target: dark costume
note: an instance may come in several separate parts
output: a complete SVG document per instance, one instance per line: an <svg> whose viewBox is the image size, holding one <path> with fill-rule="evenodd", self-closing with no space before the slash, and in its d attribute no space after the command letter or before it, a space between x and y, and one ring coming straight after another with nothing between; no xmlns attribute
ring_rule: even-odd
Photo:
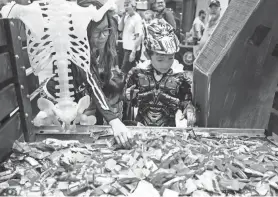
<svg viewBox="0 0 278 197"><path fill-rule="evenodd" d="M178 109L184 111L190 108L194 109L194 108L191 102L192 96L191 91L190 80L184 72L180 72L176 73L171 69L166 73L165 73L160 81L156 81L154 74L155 70L151 65L145 69L139 68L134 68L129 72L125 89L129 88L134 85L136 85L135 89L139 89L139 92L135 99L131 101L133 105L138 107L138 114L135 120L147 126L168 126L175 127L175 115Z"/></svg>

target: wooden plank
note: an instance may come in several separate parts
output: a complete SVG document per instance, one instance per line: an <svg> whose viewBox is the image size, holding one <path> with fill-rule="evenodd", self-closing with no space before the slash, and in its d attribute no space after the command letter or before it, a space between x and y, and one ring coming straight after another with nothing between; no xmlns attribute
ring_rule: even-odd
<svg viewBox="0 0 278 197"><path fill-rule="evenodd" d="M40 94L37 94L34 98L30 98L31 102L32 112L32 116L33 114L32 121L35 117L39 112L40 111L37 105L37 102L40 97Z"/></svg>
<svg viewBox="0 0 278 197"><path fill-rule="evenodd" d="M4 53L0 54L0 70L1 68L0 75L0 83L7 80L13 76L12 73L10 58L10 57L8 53Z"/></svg>
<svg viewBox="0 0 278 197"><path fill-rule="evenodd" d="M33 126L31 122L32 120L32 112L31 103L28 94L29 94L28 87L28 83L26 77L26 70L24 67L24 62L22 50L21 39L18 38L19 32L18 24L22 22L18 20L3 19L5 20L5 27L7 30L7 37L8 41L9 51L11 55L11 64L13 65L12 70L13 68L13 73L16 79L15 83L15 87L20 111L20 116L22 127L23 134L26 141L30 141L34 137L33 130L32 131Z"/></svg>
<svg viewBox="0 0 278 197"><path fill-rule="evenodd" d="M45 127L35 128L36 137L36 141L41 141L48 138L54 138L64 140L68 140L73 139L80 140L80 142L89 142L91 141L90 137L92 132L94 134L100 134L104 136L102 137L107 137L112 136L113 132L110 126L77 126L76 131L74 132L63 132L59 131L59 127L53 126ZM219 128L193 128L194 131L197 136L206 137L213 137L234 136L238 137L241 136L252 137L265 138L264 130L260 129L241 129ZM129 131L134 133L147 132L154 132L163 131L167 132L171 131L178 132L192 132L192 128L185 128L157 127L128 127Z"/></svg>
<svg viewBox="0 0 278 197"><path fill-rule="evenodd" d="M2 162L10 155L14 141L20 138L20 137L22 133L20 127L20 121L19 114L18 114L14 116L7 122L7 123L0 128L0 142L1 140L0 147L0 163Z"/></svg>
<svg viewBox="0 0 278 197"><path fill-rule="evenodd" d="M195 62L195 66L204 72L205 76L208 80L207 87L209 88L202 90L208 93L207 105L205 109L201 109L201 113L206 117L207 122L203 122L202 126L208 127L239 128L255 128L266 129L267 127L273 102L274 94L277 86L278 64L278 58L273 55L273 51L278 41L278 21L276 20L278 13L275 8L278 6L278 1L240 0L233 0L227 9L214 33ZM196 78L194 72L194 83L201 84L204 79ZM194 95L200 95L205 93L195 91ZM205 101L196 100L197 103Z"/></svg>
<svg viewBox="0 0 278 197"><path fill-rule="evenodd" d="M2 119L9 115L17 106L18 105L16 97L15 88L13 84L12 84L0 91L0 101L1 105L0 116L0 121L1 123Z"/></svg>
<svg viewBox="0 0 278 197"><path fill-rule="evenodd" d="M273 104L273 108L277 110L278 110L278 92L276 91Z"/></svg>
<svg viewBox="0 0 278 197"><path fill-rule="evenodd" d="M31 67L28 55L27 48L25 48L27 47L23 48L22 52L22 56L24 63L24 65L23 66L27 69Z"/></svg>
<svg viewBox="0 0 278 197"><path fill-rule="evenodd" d="M278 135L274 133L273 132L272 136L266 138L269 140L269 141L278 147Z"/></svg>
<svg viewBox="0 0 278 197"><path fill-rule="evenodd" d="M278 135L278 114L272 113L271 114L268 126L268 130L270 133L274 133Z"/></svg>
<svg viewBox="0 0 278 197"><path fill-rule="evenodd" d="M28 94L31 95L35 90L39 88L39 84L38 77L33 74L32 74L27 77L25 78L27 78L28 90Z"/></svg>
<svg viewBox="0 0 278 197"><path fill-rule="evenodd" d="M6 32L4 27L4 23L3 19L0 19L0 47L6 45L7 45Z"/></svg>
<svg viewBox="0 0 278 197"><path fill-rule="evenodd" d="M193 98L194 104L199 110L197 110L197 122L196 122L198 126L203 127L207 125L208 109L208 92L205 90L208 89L208 81L209 79L205 77L205 74L200 71L200 70L196 68L195 67L193 72L194 74L194 78L192 79L197 78L198 80L198 82L195 81L197 80L193 80L193 93L196 92L198 92L198 94L193 94Z"/></svg>
<svg viewBox="0 0 278 197"><path fill-rule="evenodd" d="M27 37L26 36L25 27L24 23L20 22L18 23L17 23L20 34L19 34L21 42L26 43L21 45L24 47L26 46L26 44Z"/></svg>
<svg viewBox="0 0 278 197"><path fill-rule="evenodd" d="M271 113L277 116L278 116L278 110L277 110L273 108L271 111Z"/></svg>

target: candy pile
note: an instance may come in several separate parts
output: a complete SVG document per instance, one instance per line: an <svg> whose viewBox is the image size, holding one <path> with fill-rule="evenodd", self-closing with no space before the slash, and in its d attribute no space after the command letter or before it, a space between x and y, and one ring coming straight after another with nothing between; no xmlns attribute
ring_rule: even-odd
<svg viewBox="0 0 278 197"><path fill-rule="evenodd" d="M158 132L154 134L147 133L137 135L134 146L132 150L122 150L113 148L113 142L107 140L97 141L92 144L82 144L77 141L61 141L54 139L48 139L44 141L29 144L16 142L10 159L2 164L0 170L0 196L85 196L101 196L162 197L192 196L196 197L219 196L278 196L278 148L263 140L242 138L222 138L218 139L196 138L183 133L165 132Z"/></svg>

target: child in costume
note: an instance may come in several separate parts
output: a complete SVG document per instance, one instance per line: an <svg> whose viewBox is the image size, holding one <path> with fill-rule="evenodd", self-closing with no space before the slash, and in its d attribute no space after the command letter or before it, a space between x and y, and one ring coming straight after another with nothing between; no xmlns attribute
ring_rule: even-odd
<svg viewBox="0 0 278 197"><path fill-rule="evenodd" d="M136 117L137 122L146 126L167 126L171 127L180 126L185 127L194 125L196 121L195 108L192 103L191 83L189 78L182 68L174 66L175 61L174 59L175 53L179 52L179 41L171 25L164 20L157 19L152 21L149 25L145 27L145 35L144 42L146 49L145 55L150 59L149 64L139 65L131 70L128 75L125 90L125 95L126 100L132 102L133 106L138 106L138 113Z"/></svg>

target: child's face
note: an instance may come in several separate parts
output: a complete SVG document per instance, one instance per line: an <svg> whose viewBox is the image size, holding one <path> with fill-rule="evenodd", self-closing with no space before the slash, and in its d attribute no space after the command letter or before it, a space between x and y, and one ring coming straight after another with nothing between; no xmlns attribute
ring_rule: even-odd
<svg viewBox="0 0 278 197"><path fill-rule="evenodd" d="M148 22L152 20L153 18L152 14L148 13L145 13L145 20Z"/></svg>
<svg viewBox="0 0 278 197"><path fill-rule="evenodd" d="M171 67L174 61L174 54L166 54L168 55L155 53L150 57L153 66L158 72L163 73L167 73L168 71Z"/></svg>

